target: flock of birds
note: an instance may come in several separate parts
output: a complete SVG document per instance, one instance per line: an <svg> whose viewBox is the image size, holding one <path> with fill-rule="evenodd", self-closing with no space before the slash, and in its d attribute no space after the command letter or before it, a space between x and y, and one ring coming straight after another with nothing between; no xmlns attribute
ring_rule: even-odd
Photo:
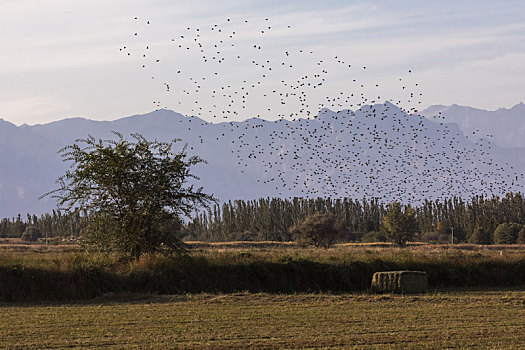
<svg viewBox="0 0 525 350"><path fill-rule="evenodd" d="M400 199L412 202L480 194L487 196L523 190L523 175L510 164L496 160L493 144L486 139L470 140L453 124L444 123L442 115L436 115L433 120L417 115L421 100L420 84L412 82L410 69L405 70L408 77L395 78L399 92L395 99L381 102L381 83L372 81L366 74L371 70L365 65L355 65L337 55L320 54L297 46L283 47L274 37L293 36L292 25L276 26L268 19L226 19L222 22L199 27L189 27L161 42L144 42L150 21L134 17L140 30L133 32L131 45L121 46L120 51L134 59L149 79L154 80L163 91L153 103L158 110L170 107L192 116L180 121L180 134L176 135L200 150L225 147L235 161L235 166L261 184L270 185L279 196L379 197L387 201ZM401 110L397 105L413 106ZM214 129L206 133L203 128ZM171 103L162 103L167 98Z"/></svg>

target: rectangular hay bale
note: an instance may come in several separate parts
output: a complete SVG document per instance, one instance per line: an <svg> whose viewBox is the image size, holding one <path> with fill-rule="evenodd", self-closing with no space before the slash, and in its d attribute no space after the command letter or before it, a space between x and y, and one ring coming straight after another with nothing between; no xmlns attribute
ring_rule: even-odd
<svg viewBox="0 0 525 350"><path fill-rule="evenodd" d="M428 284L426 272L420 271L388 271L386 272L375 272L372 278L371 290L375 292L407 293L425 293L427 290Z"/></svg>

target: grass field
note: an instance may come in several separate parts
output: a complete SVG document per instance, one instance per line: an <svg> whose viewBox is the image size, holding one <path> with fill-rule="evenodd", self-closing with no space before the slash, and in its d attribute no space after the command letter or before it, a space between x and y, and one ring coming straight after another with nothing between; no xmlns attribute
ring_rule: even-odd
<svg viewBox="0 0 525 350"><path fill-rule="evenodd" d="M330 348L387 349L391 348L418 349L470 348L525 349L525 291L490 291L478 292L468 291L431 294L414 296L354 294L337 295L315 294L276 295L243 293L220 295L199 294L193 295L147 297L124 300L106 296L90 302L77 304L19 305L0 304L0 348L18 349L37 348L151 348L220 349L243 348Z"/></svg>
<svg viewBox="0 0 525 350"><path fill-rule="evenodd" d="M444 246L416 244L404 250L383 244L343 244L325 251L298 247L290 243L260 242L191 243L191 258L170 259L158 256L144 258L134 262L122 263L109 257L83 255L77 246L24 245L17 242L1 242L0 247L0 294L7 303L0 303L0 349L54 348L182 348L186 349L277 348L443 349L456 348L525 349L525 286L523 280L525 265L523 246ZM430 294L421 295L375 295L366 293L373 270L426 268L431 284ZM256 293L272 288L275 293ZM157 295L163 293L178 293L178 295ZM214 294L196 293L211 290ZM320 292L306 294L301 291Z"/></svg>

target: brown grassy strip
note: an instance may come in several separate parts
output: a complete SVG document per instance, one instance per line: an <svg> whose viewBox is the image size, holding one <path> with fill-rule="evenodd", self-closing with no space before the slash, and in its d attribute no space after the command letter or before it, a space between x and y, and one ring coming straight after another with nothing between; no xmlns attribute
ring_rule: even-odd
<svg viewBox="0 0 525 350"><path fill-rule="evenodd" d="M414 349L473 348L512 349L525 348L525 291L501 292L476 292L436 294L417 296L385 295L283 295L251 294L162 296L136 300L100 299L96 302L84 304L34 306L0 306L0 348L20 349L33 348L183 348L187 349L276 348L378 349L401 348Z"/></svg>
<svg viewBox="0 0 525 350"><path fill-rule="evenodd" d="M190 256L174 258L159 256L144 256L139 261L125 262L119 261L115 256L95 255L85 255L78 252L40 252L30 251L18 252L8 251L0 252L0 301L15 302L50 300L70 300L89 299L108 293L144 293L161 294L206 293L230 293L243 291L277 293L342 293L365 291L369 288L373 273L379 271L409 270L427 272L430 290L447 288L470 287L482 288L525 287L525 250L508 249L499 251L481 249L473 250L444 249L440 247L424 249L417 247L404 249L394 248L372 248L350 249L342 246L327 250L296 248L285 249L265 248L256 249L232 248L195 249Z"/></svg>

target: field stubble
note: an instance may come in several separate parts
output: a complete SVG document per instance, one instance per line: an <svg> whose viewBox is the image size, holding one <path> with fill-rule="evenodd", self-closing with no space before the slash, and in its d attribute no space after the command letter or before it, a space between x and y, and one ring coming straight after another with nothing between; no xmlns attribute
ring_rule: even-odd
<svg viewBox="0 0 525 350"><path fill-rule="evenodd" d="M221 295L202 294L170 296L141 297L104 296L87 303L67 304L0 306L0 348L20 349L33 348L183 348L187 349L276 348L333 348L380 349L399 348L416 349L471 348L516 349L525 347L525 291L474 292L470 291L431 294L414 296L353 294L336 295L322 294L296 294L286 295L241 293Z"/></svg>
<svg viewBox="0 0 525 350"><path fill-rule="evenodd" d="M18 349L35 348L183 348L187 349L276 348L355 348L359 349L418 348L476 348L509 349L525 348L525 293L523 284L489 289L490 284L476 291L467 285L457 288L455 274L495 266L524 269L524 247L442 246L414 245L406 249L380 245L340 245L328 250L298 248L292 244L232 242L212 244L192 242L191 259L173 261L160 257L145 257L138 261L126 264L100 256L83 256L75 246L44 248L40 245L17 246L5 245L0 247L0 268L16 277L17 283L10 285L14 294L24 287L25 297L13 298L15 302L0 304L0 348ZM170 273L177 273L184 279L195 279L187 286L199 286L204 276L225 290L240 283L253 284L251 272L266 274L256 283L290 284L287 280L274 279L288 276L292 281L305 283L312 275L311 267L323 273L345 276L344 269L352 266L360 268L349 274L364 274L385 266L395 267L428 266L431 272L444 273L450 284L426 295L374 295L360 292L332 294L322 292L324 283L330 291L332 280L319 275L314 277L320 290L315 293L235 293L159 295L110 292L114 278L107 279L98 272L112 271L118 275L129 276L130 286L147 286L154 281L162 291L163 283L179 283L180 278L172 278ZM83 299L94 294L94 299L73 303L63 303L74 295ZM73 281L79 282L80 289L61 294ZM38 302L42 293L58 302ZM52 288L49 281L66 282L62 287ZM232 272L241 274L226 282ZM304 280L294 277L294 273L301 273ZM41 287L33 287L37 280ZM216 272L225 273L217 277Z"/></svg>

